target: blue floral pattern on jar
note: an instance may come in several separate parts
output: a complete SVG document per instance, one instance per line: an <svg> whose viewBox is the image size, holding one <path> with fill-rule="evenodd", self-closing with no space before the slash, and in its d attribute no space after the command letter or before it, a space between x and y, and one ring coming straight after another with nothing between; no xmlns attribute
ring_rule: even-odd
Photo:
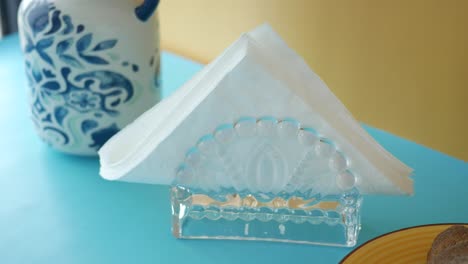
<svg viewBox="0 0 468 264"><path fill-rule="evenodd" d="M82 112L86 112L92 110L97 110L100 104L100 97L96 94L94 94L88 91L72 91L66 96L68 105L69 105L74 108L78 111Z"/></svg>
<svg viewBox="0 0 468 264"><path fill-rule="evenodd" d="M139 85L136 75L142 66L127 60L120 61L119 56L113 55L113 49L119 46L118 38L102 39L88 30L86 24L76 24L70 15L66 14L60 10L50 0L37 0L32 2L20 12L20 19L22 23L20 30L20 36L25 57L26 73L29 85L29 95L31 103L31 115L39 135L48 143L58 149L76 154L93 155L107 140L121 129L122 123L116 121L125 109L129 109L130 105L135 97L144 97L134 85ZM144 65L156 71L160 67L151 63ZM158 83L158 77L156 73L154 83Z"/></svg>

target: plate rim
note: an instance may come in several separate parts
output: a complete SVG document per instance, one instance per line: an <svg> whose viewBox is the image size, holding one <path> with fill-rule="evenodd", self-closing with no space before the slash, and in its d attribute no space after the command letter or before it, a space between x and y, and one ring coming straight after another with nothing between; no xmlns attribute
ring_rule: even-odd
<svg viewBox="0 0 468 264"><path fill-rule="evenodd" d="M355 248L344 257L339 263L340 264L345 264L344 261L346 261L352 255L357 251L368 244L376 240L389 235L399 232L411 229L426 227L431 226L455 225L468 225L468 222L454 222L450 223L436 223L413 226L403 228L388 232L370 239L364 243Z"/></svg>

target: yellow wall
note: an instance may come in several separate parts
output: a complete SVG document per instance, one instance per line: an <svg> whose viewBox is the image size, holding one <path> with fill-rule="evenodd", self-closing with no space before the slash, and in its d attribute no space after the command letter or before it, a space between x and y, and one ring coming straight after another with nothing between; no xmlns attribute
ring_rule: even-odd
<svg viewBox="0 0 468 264"><path fill-rule="evenodd" d="M163 48L205 63L213 59L243 32L267 21L283 36L290 46L303 56L312 67L359 120L366 123L465 160L468 159L468 1L429 1L395 0L391 1L363 0L354 1L348 0L337 1L331 0L316 1L296 0L285 1L275 0L163 0L159 9Z"/></svg>

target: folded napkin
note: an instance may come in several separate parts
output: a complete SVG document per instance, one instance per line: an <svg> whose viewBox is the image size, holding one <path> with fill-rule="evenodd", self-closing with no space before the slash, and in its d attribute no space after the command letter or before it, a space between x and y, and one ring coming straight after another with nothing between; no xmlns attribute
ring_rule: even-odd
<svg viewBox="0 0 468 264"><path fill-rule="evenodd" d="M298 120L302 126L314 128L317 134L326 137L347 157L348 167L356 176L356 187L363 193L394 194L409 194L413 192L412 170L384 149L365 131L319 77L307 65L302 58L286 45L284 41L267 25L263 25L250 32L244 34L217 58L169 97L145 113L109 140L99 151L101 166L100 173L105 179L156 184L172 184L177 170L187 153L203 135L211 134L218 127L223 124L232 124L243 117L271 117Z"/></svg>

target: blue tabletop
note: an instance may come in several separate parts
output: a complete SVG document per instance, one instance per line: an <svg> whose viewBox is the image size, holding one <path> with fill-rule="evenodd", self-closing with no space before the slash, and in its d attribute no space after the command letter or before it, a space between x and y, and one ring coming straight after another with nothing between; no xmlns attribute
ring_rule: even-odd
<svg viewBox="0 0 468 264"><path fill-rule="evenodd" d="M35 134L32 123L29 119L23 63L17 36L10 36L0 41L0 263L166 263L267 263L337 263L353 249L317 246L259 242L181 240L174 239L170 231L170 207L168 187L105 181L98 174L99 165L97 159L72 156L59 153L44 145ZM415 195L410 197L367 196L364 200L362 219L362 229L358 244L390 231L410 226L432 223L455 222L468 222L468 166L465 162L365 125L366 130L393 154L415 169ZM166 96L186 81L203 66L169 53L162 53L162 76L164 92Z"/></svg>

